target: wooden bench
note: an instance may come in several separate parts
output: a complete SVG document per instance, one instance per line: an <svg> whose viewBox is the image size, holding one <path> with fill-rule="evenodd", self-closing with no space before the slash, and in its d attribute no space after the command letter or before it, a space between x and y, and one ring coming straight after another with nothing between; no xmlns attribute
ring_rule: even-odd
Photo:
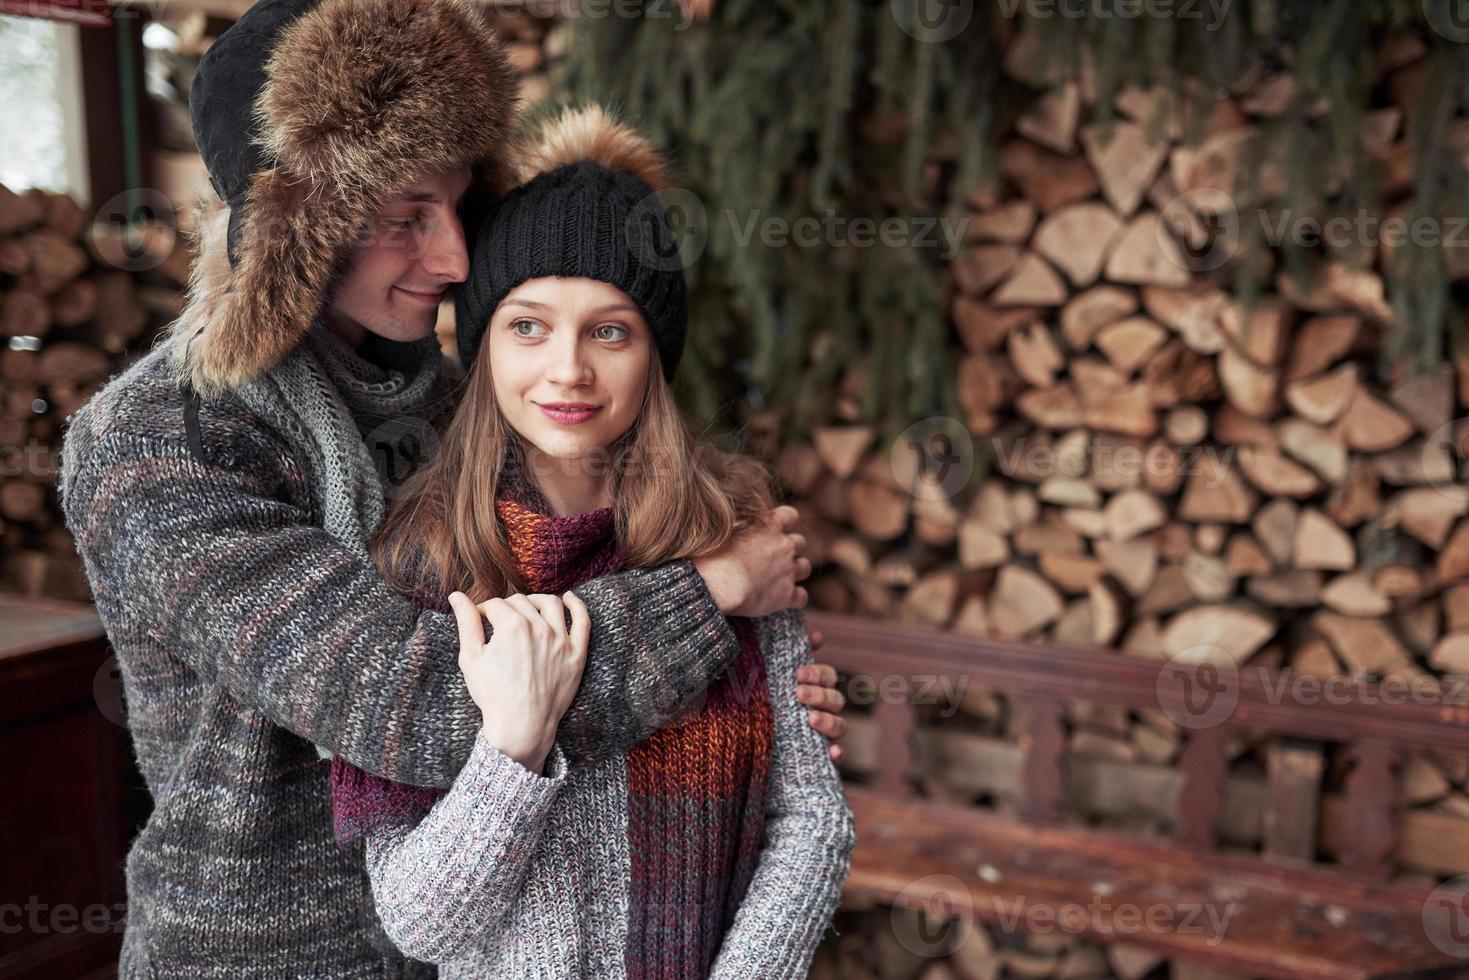
<svg viewBox="0 0 1469 980"><path fill-rule="evenodd" d="M1068 931L1102 942L1122 941L1252 975L1288 978L1469 977L1469 900L1425 887L1390 883L1396 824L1396 764L1408 750L1469 751L1469 703L1444 693L1409 699L1367 684L1348 697L1321 698L1248 669L1185 668L1097 650L1062 649L972 638L916 626L812 612L807 624L826 636L819 658L850 675L918 680L936 676L1026 699L1030 729L1022 741L1023 820L918 795L915 750L918 720L912 703L876 698L877 772L872 785L848 787L859 839L845 894L854 901L905 905L973 917L1006 929L1033 922L1060 924ZM1071 701L1156 711L1165 703L1183 713L1182 781L1173 840L1153 840L1066 823L1063 807L1067 704ZM1263 853L1237 853L1218 847L1217 834L1228 765L1223 740L1234 725L1273 736ZM1338 818L1344 840L1341 864L1317 863L1324 746L1346 745L1352 761ZM1197 699L1200 685L1211 685L1229 711Z"/></svg>

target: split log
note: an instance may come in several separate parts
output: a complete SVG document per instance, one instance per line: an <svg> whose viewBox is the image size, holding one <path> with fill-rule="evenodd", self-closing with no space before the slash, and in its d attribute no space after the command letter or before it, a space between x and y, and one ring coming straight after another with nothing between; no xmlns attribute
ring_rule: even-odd
<svg viewBox="0 0 1469 980"><path fill-rule="evenodd" d="M1321 482L1311 471L1288 459L1276 451L1254 446L1245 446L1240 449L1238 456L1241 470L1250 483L1267 495L1303 498L1312 496L1320 490Z"/></svg>
<svg viewBox="0 0 1469 980"><path fill-rule="evenodd" d="M1008 349L1011 361L1018 375L1029 384L1038 388L1050 388L1055 382L1055 374L1065 366L1065 358L1046 326L1039 321L1032 321L1013 330L1010 334Z"/></svg>
<svg viewBox="0 0 1469 980"><path fill-rule="evenodd" d="M1148 361L1163 344L1167 336L1166 331L1153 321L1145 317L1129 317L1099 329L1095 338L1096 345L1116 368L1125 375L1130 375Z"/></svg>
<svg viewBox="0 0 1469 980"><path fill-rule="evenodd" d="M1035 250L1063 272L1076 288L1085 288L1096 282L1115 238L1122 227L1122 221L1111 208L1095 201L1067 206L1052 213L1037 228L1033 245Z"/></svg>
<svg viewBox="0 0 1469 980"><path fill-rule="evenodd" d="M1036 253L1026 253L1008 271L1008 278L992 297L992 302L999 307L1022 306L1039 306L1043 307L1060 306L1066 301L1068 295L1065 285L1053 267Z"/></svg>
<svg viewBox="0 0 1469 980"><path fill-rule="evenodd" d="M1208 605L1182 612L1173 618L1163 630L1162 641L1168 655L1181 663L1228 662L1238 665L1243 664L1273 636L1277 628L1275 623L1258 613L1239 605Z"/></svg>
<svg viewBox="0 0 1469 980"><path fill-rule="evenodd" d="M1089 126L1082 130L1081 139L1087 158L1096 172L1104 195L1116 212L1124 217L1130 217L1141 203L1146 190L1152 183L1168 155L1169 149L1166 143L1154 142L1142 126L1128 122L1114 122L1109 127Z"/></svg>
<svg viewBox="0 0 1469 980"><path fill-rule="evenodd" d="M1304 322L1296 333L1286 377L1293 380L1315 375L1328 369L1352 349L1358 338L1361 320L1354 316L1336 315L1315 317Z"/></svg>
<svg viewBox="0 0 1469 980"><path fill-rule="evenodd" d="M812 433L816 454L839 479L847 479L853 474L872 440L874 430L865 426L849 426L845 427L817 427Z"/></svg>
<svg viewBox="0 0 1469 980"><path fill-rule="evenodd" d="M1311 625L1325 637L1341 660L1353 671L1385 675L1410 663L1409 654L1393 634L1378 620L1344 616L1333 612L1321 611L1312 616Z"/></svg>
<svg viewBox="0 0 1469 980"><path fill-rule="evenodd" d="M1347 408L1356 393L1358 382L1358 370L1356 364L1345 364L1327 374L1297 380L1288 384L1286 388L1286 399L1291 408L1305 418L1320 425L1328 425L1335 421Z"/></svg>
<svg viewBox="0 0 1469 980"><path fill-rule="evenodd" d="M1036 208L1027 200L1019 199L977 215L969 216L966 235L970 240L993 241L1010 244L1022 244L1028 239L1036 221Z"/></svg>
<svg viewBox="0 0 1469 980"><path fill-rule="evenodd" d="M1403 415L1364 389L1359 387L1336 426L1348 448L1361 452L1382 452L1398 446L1413 434L1413 426Z"/></svg>
<svg viewBox="0 0 1469 980"><path fill-rule="evenodd" d="M1054 622L1062 614L1063 604L1058 593L1044 578L1022 566L1011 564L1001 568L990 601L991 618L997 632L1002 636L1022 637Z"/></svg>
<svg viewBox="0 0 1469 980"><path fill-rule="evenodd" d="M1068 346L1075 351L1084 350L1091 342L1093 336L1103 327L1134 313L1138 307L1137 295L1130 290L1111 285L1098 285L1072 298L1064 307L1060 316L1062 331Z"/></svg>
<svg viewBox="0 0 1469 980"><path fill-rule="evenodd" d="M1196 468L1190 477L1178 510L1179 516L1187 521L1215 523L1243 523L1249 520L1256 508L1256 495L1247 488L1233 469L1215 457L1204 455L1195 460Z"/></svg>
<svg viewBox="0 0 1469 980"><path fill-rule="evenodd" d="M1312 507L1302 511L1296 524L1294 542L1294 566L1304 569L1346 570L1354 567L1356 560L1356 551L1351 538L1325 515Z"/></svg>
<svg viewBox="0 0 1469 980"><path fill-rule="evenodd" d="M1251 417L1262 418L1270 416L1277 409L1277 390L1278 380L1274 369L1262 367L1243 354L1232 344L1227 344L1220 353L1217 363L1220 381L1225 393L1231 404L1241 412Z"/></svg>
<svg viewBox="0 0 1469 980"><path fill-rule="evenodd" d="M1182 288L1190 282L1187 262L1178 246L1168 234L1160 229L1158 212L1139 213L1117 237L1107 261L1106 274L1108 279L1118 283L1148 285Z"/></svg>

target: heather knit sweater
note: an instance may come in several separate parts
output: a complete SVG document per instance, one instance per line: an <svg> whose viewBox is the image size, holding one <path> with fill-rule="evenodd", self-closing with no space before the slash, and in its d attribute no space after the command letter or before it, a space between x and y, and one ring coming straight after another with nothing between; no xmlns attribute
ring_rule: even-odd
<svg viewBox="0 0 1469 980"><path fill-rule="evenodd" d="M759 620L733 619L742 651L729 671L709 689L703 707L680 724L663 728L620 755L585 766L572 764L557 746L541 775L527 770L479 737L465 767L447 793L392 783L338 760L333 764L333 800L339 841L367 840L365 857L380 915L392 940L413 957L442 964L441 977L685 980L803 977L838 900L854 841L852 820L822 738L808 727L795 696L795 667L809 659L810 645L799 614L789 611ZM544 500L514 472L496 507L529 590L555 594L620 565L612 508L566 517L552 516Z"/></svg>
<svg viewBox="0 0 1469 980"><path fill-rule="evenodd" d="M342 352L327 362L304 348L252 395L205 401L191 420L166 347L158 349L98 393L72 420L64 448L61 500L121 668L132 741L155 808L127 855L128 912L121 977L179 978L390 977L425 973L391 948L376 920L365 870L333 840L328 769L318 745L371 772L409 783L448 787L470 762L481 720L457 669L458 639L453 617L420 607L388 587L362 552L383 494L361 435L381 429L384 415L433 421L449 405L437 357L395 374ZM576 589L590 609L593 631L583 682L557 734L566 758L584 766L619 755L697 700L741 648L691 562L601 577Z"/></svg>

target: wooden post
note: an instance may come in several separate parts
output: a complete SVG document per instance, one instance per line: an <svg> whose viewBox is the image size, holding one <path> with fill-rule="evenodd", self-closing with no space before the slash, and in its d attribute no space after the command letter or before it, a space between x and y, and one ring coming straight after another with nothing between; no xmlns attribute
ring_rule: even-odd
<svg viewBox="0 0 1469 980"><path fill-rule="evenodd" d="M1065 746L1064 701L1037 697L1030 700L1030 730L1021 740L1026 752L1024 768L1024 804L1025 820L1039 824L1059 824L1062 815L1063 761Z"/></svg>

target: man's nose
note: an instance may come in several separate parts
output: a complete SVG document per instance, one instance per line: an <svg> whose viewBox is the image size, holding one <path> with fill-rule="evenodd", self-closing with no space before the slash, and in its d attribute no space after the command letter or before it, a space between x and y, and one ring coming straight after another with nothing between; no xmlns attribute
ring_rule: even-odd
<svg viewBox="0 0 1469 980"><path fill-rule="evenodd" d="M428 236L422 260L425 270L435 277L446 281L463 282L468 276L468 260L466 244L462 225L456 212L435 222Z"/></svg>

